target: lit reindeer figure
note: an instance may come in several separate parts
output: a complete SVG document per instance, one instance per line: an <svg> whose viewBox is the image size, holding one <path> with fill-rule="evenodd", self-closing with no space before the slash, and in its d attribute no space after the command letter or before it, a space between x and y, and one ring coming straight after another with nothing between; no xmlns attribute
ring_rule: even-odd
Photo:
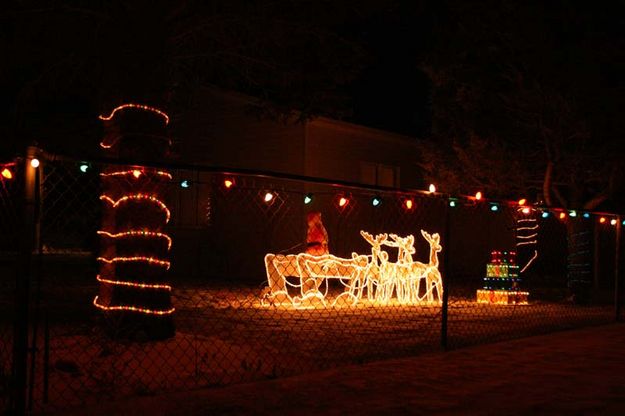
<svg viewBox="0 0 625 416"><path fill-rule="evenodd" d="M388 238L388 234L379 234L374 237L367 232L361 230L360 233L365 240L371 245L371 252L370 261L366 273L366 278L367 296L369 300L384 298L388 289L388 270L389 266L387 253L381 249L382 244L385 244Z"/></svg>
<svg viewBox="0 0 625 416"><path fill-rule="evenodd" d="M393 241L386 242L386 245L398 248L398 252L397 261L394 265L393 269L398 302L402 304L416 303L420 301L419 295L420 283L421 279L425 278L425 273L429 265L417 261L413 261L412 255L416 251L414 247L414 236L401 237L395 234L389 234Z"/></svg>
<svg viewBox="0 0 625 416"><path fill-rule="evenodd" d="M427 297L428 302L434 302L433 290L436 289L437 296L439 304L442 300L442 278L439 269L438 253L442 250L442 246L440 244L440 236L437 232L431 235L421 229L421 233L428 242L430 246L429 264L427 264L427 268L424 274L426 282L426 293L423 297Z"/></svg>
<svg viewBox="0 0 625 416"><path fill-rule="evenodd" d="M387 233L374 236L364 231L360 232L362 236L371 246L371 255L352 254L351 258L340 258L330 254L314 255L303 253L293 255L267 254L265 258L268 285L261 301L261 305L289 305L298 309L344 305L357 305L363 297L366 289L368 300L384 305L388 304L395 293L399 304L419 304L427 299L428 304L434 302L434 293L435 289L440 304L442 296L442 280L439 270L438 253L442 250L439 233L431 234L421 230L422 235L430 245L429 263L414 261L412 256L415 252L413 235L402 237L391 233L391 242ZM330 281L339 282L343 287L343 292L333 299L328 299L328 285ZM396 262L389 262L389 255L381 246L396 247L398 251ZM421 279L426 282L424 294L420 296ZM296 278L299 282L290 283L286 277ZM299 289L299 294L289 293Z"/></svg>
<svg viewBox="0 0 625 416"><path fill-rule="evenodd" d="M389 263L384 270L388 275L383 280L392 282L391 287L395 287L398 301L402 304L416 304L427 298L428 303L434 301L433 293L435 289L440 303L442 291L442 279L439 270L438 254L442 249L440 242L440 236L436 233L431 235L425 231L421 230L422 235L430 245L429 262L425 263L414 261L412 256L415 252L414 243L414 236L401 237L395 234L390 234L392 241L384 241L385 245L398 248L397 263ZM425 280L425 293L420 297L421 280Z"/></svg>

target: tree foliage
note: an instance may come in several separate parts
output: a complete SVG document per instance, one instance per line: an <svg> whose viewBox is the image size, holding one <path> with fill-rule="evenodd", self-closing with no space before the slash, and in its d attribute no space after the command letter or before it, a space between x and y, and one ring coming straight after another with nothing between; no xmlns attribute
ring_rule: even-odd
<svg viewBox="0 0 625 416"><path fill-rule="evenodd" d="M240 0L199 1L187 0L172 2L143 0L94 2L56 0L52 1L12 1L0 13L0 44L4 55L0 80L3 92L1 125L3 136L19 147L23 141L38 139L66 141L68 137L83 137L76 145L81 146L97 114L127 100L141 101L165 107L175 115L192 105L194 94L201 85L213 85L246 93L258 98L258 105L269 115L287 115L295 110L303 118L321 114L341 117L351 110L350 97L344 86L359 73L368 60L362 44L346 29L380 12L389 3L374 0L337 2L326 1L264 0L251 2Z"/></svg>
<svg viewBox="0 0 625 416"><path fill-rule="evenodd" d="M530 196L547 205L592 210L615 198L616 191L622 188L624 146L621 139L623 120L618 114L623 105L624 85L622 78L624 37L622 32L623 20L620 3L574 5L564 1L546 2L467 2L451 0L441 3L435 41L422 67L433 83L433 137L423 145L424 169L429 180L436 181L451 192L474 193L479 187L492 197L513 198Z"/></svg>

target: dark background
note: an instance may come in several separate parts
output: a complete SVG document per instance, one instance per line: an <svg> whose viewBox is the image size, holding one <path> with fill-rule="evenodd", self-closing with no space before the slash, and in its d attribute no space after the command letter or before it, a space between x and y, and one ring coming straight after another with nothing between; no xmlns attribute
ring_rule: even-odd
<svg viewBox="0 0 625 416"><path fill-rule="evenodd" d="M52 151L83 157L97 154L96 146L102 133L96 116L127 101L148 102L172 114L172 134L176 136L176 120L195 106L202 86L215 86L255 97L257 115L291 123L321 115L408 135L441 151L438 155L422 151L424 162L435 160L437 166L459 164L452 151L456 144L466 148L472 160L501 158L509 192L492 185L487 195L514 198L516 193L538 193L548 155L543 154L547 143L562 153L558 180L565 189L563 199L552 204L582 207L595 196L608 191L613 200L621 186L624 89L624 2L516 1L405 1L401 0L329 1L204 1L155 2L143 0L92 3L61 1L7 1L0 13L0 45L3 57L0 67L0 154L6 160L33 141ZM471 187L483 187L494 181L481 171L464 177ZM463 191L451 171L446 176L438 172L435 181L454 191ZM475 137L491 148L490 153L469 146Z"/></svg>

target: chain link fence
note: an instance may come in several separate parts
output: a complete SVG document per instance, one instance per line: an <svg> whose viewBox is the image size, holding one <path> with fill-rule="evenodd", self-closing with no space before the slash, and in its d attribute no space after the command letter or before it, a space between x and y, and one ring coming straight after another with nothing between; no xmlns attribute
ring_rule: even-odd
<svg viewBox="0 0 625 416"><path fill-rule="evenodd" d="M490 203L471 203L450 215L450 271L446 276L448 296L448 346L452 348L544 333L552 331L610 322L615 320L615 306L614 295L615 273L614 264L617 247L615 225L599 223L597 217L579 218L594 235L594 270L587 264L588 272L594 274L591 279L593 299L585 303L575 302L569 289L568 264L567 260L571 226L570 222L578 219L569 215L559 218L565 211L542 211L530 207L500 206ZM488 285L486 265L492 262L492 251L504 252L508 250L516 253L517 270L525 270L519 274L519 292L525 292L528 299L505 295L492 299L494 291L486 291L491 297L490 302L479 302L478 291ZM530 237L534 244L518 245L523 236Z"/></svg>
<svg viewBox="0 0 625 416"><path fill-rule="evenodd" d="M536 244L527 249L519 244L519 218L525 218L516 206L466 199L453 199L437 194L367 187L279 175L218 171L209 168L173 166L126 166L57 158L41 161L39 189L41 213L30 301L33 306L29 352L28 407L33 410L59 409L115 398L276 378L354 363L416 355L425 352L489 342L593 324L609 323L615 320L615 277L616 227L588 219L594 238L593 299L583 306L570 301L567 286L567 221L531 208L537 227ZM171 238L170 265L164 283L171 288L175 336L156 341L143 331L121 331L123 313L102 312L93 303L102 286L96 278L102 270L102 217L112 202L102 201L102 173L126 172L130 182L152 171L171 174L162 193L171 220L162 231ZM533 256L537 254L514 287L529 294L526 302L478 303L478 291L487 285L484 279L493 251L518 251L519 266ZM313 212L319 212L325 233L316 227ZM15 200L15 196L2 194L2 204ZM2 227L13 226L3 218Z"/></svg>
<svg viewBox="0 0 625 416"><path fill-rule="evenodd" d="M16 279L20 257L20 234L22 219L23 181L22 168L18 160L0 164L0 279L0 409L7 409L10 405L12 376L14 325L16 315L15 310Z"/></svg>

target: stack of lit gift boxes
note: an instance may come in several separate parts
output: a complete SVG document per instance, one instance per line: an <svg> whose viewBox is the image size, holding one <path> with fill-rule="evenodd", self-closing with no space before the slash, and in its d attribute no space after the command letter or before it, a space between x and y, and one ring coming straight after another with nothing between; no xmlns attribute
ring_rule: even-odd
<svg viewBox="0 0 625 416"><path fill-rule="evenodd" d="M513 251L492 251L490 261L486 266L486 274L483 288L477 291L477 303L503 304L527 304L529 292L520 291L520 284L519 267L516 262L516 253Z"/></svg>

